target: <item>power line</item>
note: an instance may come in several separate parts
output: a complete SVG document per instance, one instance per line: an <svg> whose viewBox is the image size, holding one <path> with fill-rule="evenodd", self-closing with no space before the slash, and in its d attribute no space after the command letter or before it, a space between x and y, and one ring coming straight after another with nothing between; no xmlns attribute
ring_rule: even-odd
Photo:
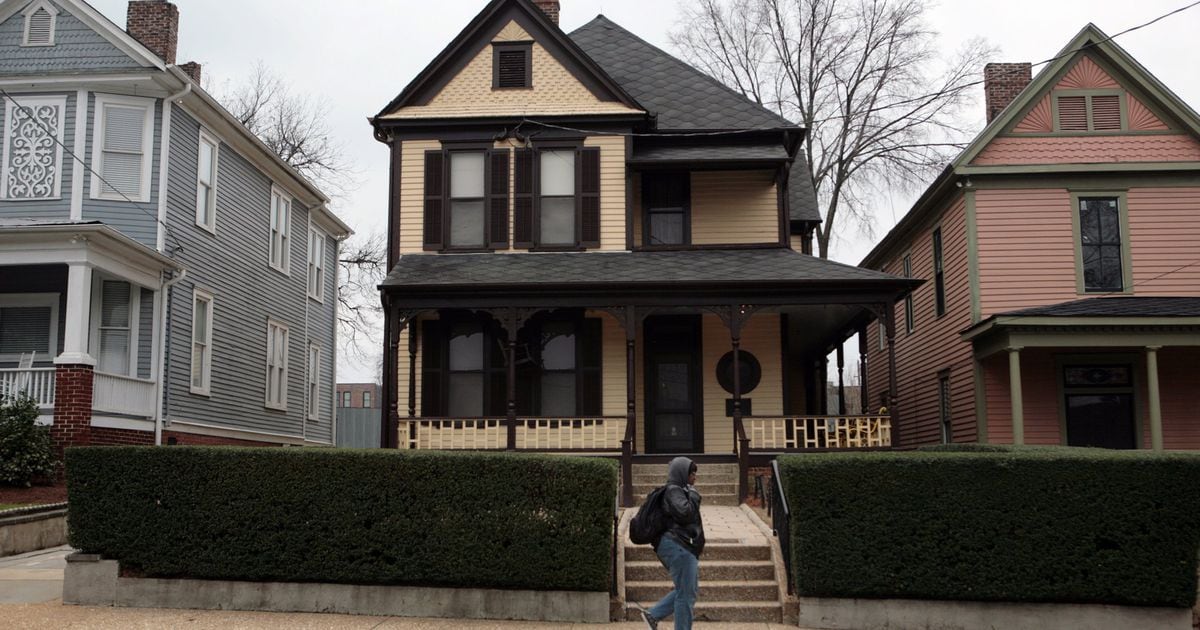
<svg viewBox="0 0 1200 630"><path fill-rule="evenodd" d="M103 177L81 158L69 147L57 137L56 131L51 129L34 115L33 111L27 106L22 104L5 90L0 87L0 96L2 96L18 108L33 122L44 131L53 142L65 151L76 162L95 178L122 197L126 201L151 218L164 229L164 234L173 240L174 248L167 254L170 256L183 249L182 245L171 231L167 224L158 217L157 212L149 211ZM87 107L87 103L76 103L76 108ZM75 129L75 134L86 133L86 130ZM157 191L160 196L167 193L163 190ZM61 115L66 115L64 110ZM151 155L146 159L152 159Z"/></svg>

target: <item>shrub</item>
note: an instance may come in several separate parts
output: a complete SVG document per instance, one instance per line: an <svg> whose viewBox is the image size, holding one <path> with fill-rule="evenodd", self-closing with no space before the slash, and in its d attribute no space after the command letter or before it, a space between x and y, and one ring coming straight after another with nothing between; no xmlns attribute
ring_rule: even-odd
<svg viewBox="0 0 1200 630"><path fill-rule="evenodd" d="M850 453L780 457L781 473L790 509L793 570L798 592L806 596L1093 603L1190 607L1196 600L1197 551L1200 544L1200 456L1060 448L1017 448L1002 452Z"/></svg>
<svg viewBox="0 0 1200 630"><path fill-rule="evenodd" d="M615 461L530 455L312 449L254 449L219 447L84 447L66 451L70 543L82 551L120 560L123 567L149 576L215 579L607 591L617 476Z"/></svg>
<svg viewBox="0 0 1200 630"><path fill-rule="evenodd" d="M39 413L37 403L25 394L16 398L0 397L0 484L27 487L36 479L50 477L55 470L49 428L36 423Z"/></svg>

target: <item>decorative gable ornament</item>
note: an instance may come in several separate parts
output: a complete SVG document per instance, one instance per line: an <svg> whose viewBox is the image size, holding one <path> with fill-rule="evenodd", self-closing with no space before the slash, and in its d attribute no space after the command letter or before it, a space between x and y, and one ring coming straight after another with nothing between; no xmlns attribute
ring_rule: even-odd
<svg viewBox="0 0 1200 630"><path fill-rule="evenodd" d="M11 200L52 199L60 196L62 145L58 139L62 137L66 102L64 97L35 97L8 102L5 112L3 159L3 171L0 175L0 197Z"/></svg>
<svg viewBox="0 0 1200 630"><path fill-rule="evenodd" d="M22 46L53 46L55 42L56 23L59 10L47 0L37 0L29 5L23 12L24 24Z"/></svg>

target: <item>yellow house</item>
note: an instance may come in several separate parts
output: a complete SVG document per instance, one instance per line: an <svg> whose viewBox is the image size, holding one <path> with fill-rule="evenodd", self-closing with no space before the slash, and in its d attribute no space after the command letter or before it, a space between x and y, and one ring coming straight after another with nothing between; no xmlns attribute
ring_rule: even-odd
<svg viewBox="0 0 1200 630"><path fill-rule="evenodd" d="M389 275L381 287L387 319L383 445L390 448L556 451L619 455L624 463L625 501L631 500L630 463L684 453L703 460L740 462L744 498L746 470L788 450L889 446L896 418L827 415L825 356L876 316L890 321L891 305L915 282L811 256L811 235L821 219L800 149L804 131L600 16L568 35L557 26L558 1L494 0L372 121L377 139L390 146Z"/></svg>

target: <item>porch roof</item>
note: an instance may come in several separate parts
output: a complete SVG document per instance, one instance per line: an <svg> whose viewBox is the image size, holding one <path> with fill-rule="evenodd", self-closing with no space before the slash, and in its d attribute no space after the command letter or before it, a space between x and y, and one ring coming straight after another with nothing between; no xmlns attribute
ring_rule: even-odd
<svg viewBox="0 0 1200 630"><path fill-rule="evenodd" d="M1200 317L1200 297L1139 297L1121 296L1091 298L1008 312L997 315L996 317L1031 316L1068 317Z"/></svg>

